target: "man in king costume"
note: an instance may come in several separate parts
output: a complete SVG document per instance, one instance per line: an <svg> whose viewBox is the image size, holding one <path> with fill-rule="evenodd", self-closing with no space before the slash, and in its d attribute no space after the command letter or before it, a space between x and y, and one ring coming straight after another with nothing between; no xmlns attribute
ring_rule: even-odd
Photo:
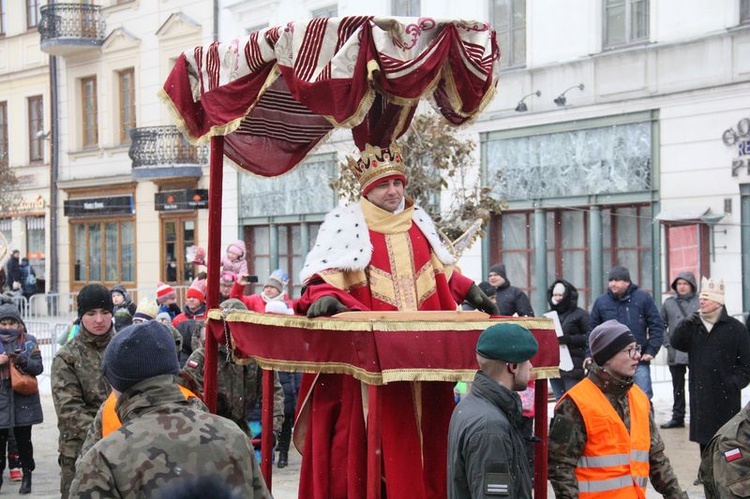
<svg viewBox="0 0 750 499"><path fill-rule="evenodd" d="M465 300L484 312L497 315L497 308L472 281L454 269L453 257L443 244L429 215L403 194L407 181L400 149L394 144L389 149L367 145L358 161L348 160L363 189L360 202L335 209L327 215L319 231L315 246L308 255L300 277L306 288L296 304L297 312L311 317L328 316L347 310L404 311L453 310ZM295 430L295 443L303 452L299 497L323 499L336 498L366 498L368 468L366 422L368 398L368 388L350 375L319 374L307 376L300 395L301 405ZM451 383L442 381L424 382L391 382L379 388L382 407L382 497L426 499L446 497L447 432L454 404Z"/></svg>

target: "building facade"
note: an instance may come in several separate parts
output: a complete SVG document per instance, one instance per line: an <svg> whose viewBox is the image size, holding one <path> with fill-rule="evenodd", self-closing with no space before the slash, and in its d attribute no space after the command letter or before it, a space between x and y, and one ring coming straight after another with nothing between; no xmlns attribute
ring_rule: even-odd
<svg viewBox="0 0 750 499"><path fill-rule="evenodd" d="M606 271L617 263L630 268L633 281L660 299L676 274L684 269L726 280L729 313L750 311L750 62L743 55L750 45L750 0L573 0L569 2L378 0L363 2L315 0L216 0L102 1L70 7L27 0L24 10L1 9L0 43L9 57L0 58L0 159L8 162L20 180L18 210L0 214L1 233L30 258L51 291L74 291L87 282L122 283L131 288L152 288L159 279L182 284L192 275L185 253L190 245L206 246L208 235L204 197L208 186L206 149L188 145L177 132L170 111L156 96L179 52L218 38L225 40L296 19L368 14L481 19L494 24L503 56L498 94L479 119L463 131L477 143L481 178L508 207L490 221L487 237L465 254L460 266L472 279L481 280L491 263L505 262L511 282L530 293L536 311L546 310L545 289L558 276L570 280L581 292L581 306L589 306L606 287ZM306 160L306 166L276 179L258 179L225 167L222 248L237 236L246 240L251 271L263 281L273 268L284 267L298 290L297 273L324 216L338 201L330 186L345 155L354 152L348 133L341 130Z"/></svg>

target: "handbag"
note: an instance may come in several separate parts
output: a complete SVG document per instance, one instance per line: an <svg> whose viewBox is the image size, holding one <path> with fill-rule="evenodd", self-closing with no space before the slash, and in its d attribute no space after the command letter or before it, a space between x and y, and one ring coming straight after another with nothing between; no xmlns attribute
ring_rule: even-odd
<svg viewBox="0 0 750 499"><path fill-rule="evenodd" d="M36 377L22 372L18 369L13 361L9 360L8 364L10 373L11 386L14 391L22 395L30 395L38 393L38 382Z"/></svg>

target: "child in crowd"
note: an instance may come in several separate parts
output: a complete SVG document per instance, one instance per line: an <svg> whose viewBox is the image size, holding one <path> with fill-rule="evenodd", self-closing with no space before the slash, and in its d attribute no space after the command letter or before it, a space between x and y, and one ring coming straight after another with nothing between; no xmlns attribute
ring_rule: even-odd
<svg viewBox="0 0 750 499"><path fill-rule="evenodd" d="M221 263L223 272L231 272L238 276L246 275L248 272L247 262L245 258L246 249L244 241L240 240L236 240L228 245L225 256L222 259Z"/></svg>

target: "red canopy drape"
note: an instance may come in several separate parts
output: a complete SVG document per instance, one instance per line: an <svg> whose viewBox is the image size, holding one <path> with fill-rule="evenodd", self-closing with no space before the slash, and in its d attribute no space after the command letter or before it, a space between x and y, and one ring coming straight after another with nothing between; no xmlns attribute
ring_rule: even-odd
<svg viewBox="0 0 750 499"><path fill-rule="evenodd" d="M386 146L405 132L420 100L428 97L439 112L452 124L459 125L479 114L491 99L496 87L500 56L493 29L484 22L439 20L430 18L384 18L359 16L313 20L265 29L227 43L217 42L186 51L181 55L163 87L161 94L175 112L179 126L192 141L201 142L214 135L225 135L225 155L246 170L262 176L278 176L295 167L335 127L352 128L355 143L362 150L365 143Z"/></svg>

